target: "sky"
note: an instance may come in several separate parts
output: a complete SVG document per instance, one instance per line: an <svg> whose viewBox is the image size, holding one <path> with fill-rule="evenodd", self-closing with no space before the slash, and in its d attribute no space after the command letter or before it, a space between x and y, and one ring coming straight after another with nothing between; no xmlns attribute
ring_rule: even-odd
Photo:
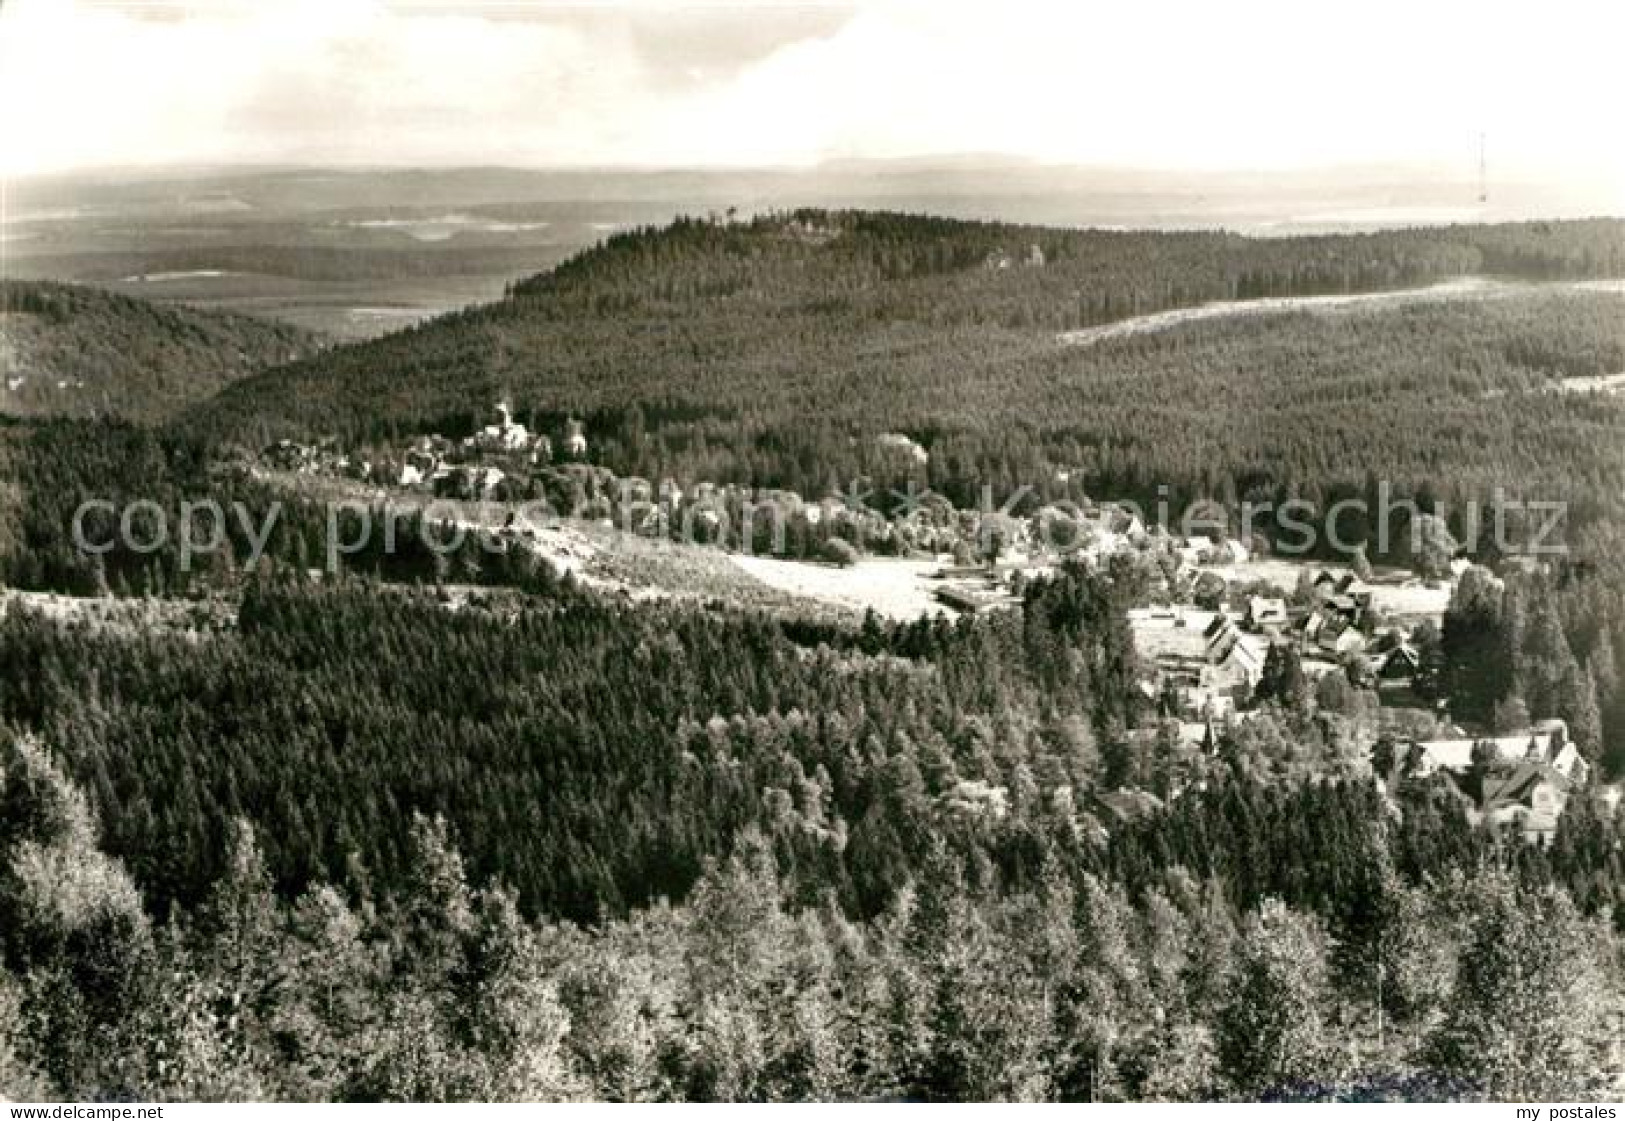
<svg viewBox="0 0 1625 1121"><path fill-rule="evenodd" d="M1474 169L1482 134L1496 173L1543 177L1583 176L1625 186L1625 148L1617 121L1625 4L1546 0L1538 5L1448 0L1360 0L1332 5L1301 0L979 0L854 0L842 3L553 2L549 0L154 0L0 0L0 172L14 175L125 165L288 163L356 165L579 167L802 167L831 160L996 152L1043 163L1190 170L1272 170L1352 164L1429 162Z"/></svg>

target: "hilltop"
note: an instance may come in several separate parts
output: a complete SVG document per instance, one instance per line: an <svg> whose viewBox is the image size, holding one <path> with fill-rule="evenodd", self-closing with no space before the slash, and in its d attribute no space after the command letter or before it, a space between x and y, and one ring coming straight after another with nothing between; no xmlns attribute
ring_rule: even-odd
<svg viewBox="0 0 1625 1121"><path fill-rule="evenodd" d="M252 372L314 352L315 339L296 328L243 316L154 303L85 287L45 282L4 281L0 289L0 413L16 416L117 416L145 422L161 421Z"/></svg>
<svg viewBox="0 0 1625 1121"><path fill-rule="evenodd" d="M258 448L275 439L335 435L351 445L430 432L466 436L504 395L531 426L546 432L583 417L596 461L640 475L788 487L812 495L864 473L881 486L922 473L876 444L881 434L904 432L929 454L922 481L968 504L987 482L1001 489L1065 478L1095 494L1155 496L1158 483L1181 495L1299 494L1312 479L1315 501L1362 489L1379 466L1396 484L1480 495L1496 484L1566 487L1575 479L1621 484L1618 402L1600 395L1546 393L1570 380L1625 371L1620 294L1565 280L1625 276L1625 223L1610 221L1437 228L1363 235L1258 240L1227 233L1128 233L1050 229L873 213L803 211L740 222L690 220L615 236L553 270L512 286L505 299L364 344L335 348L240 382L187 417L192 431ZM1077 347L1068 332L1214 301L1414 289L1480 275L1515 279L1502 297L1385 302L1325 312L1293 311L1188 323Z"/></svg>

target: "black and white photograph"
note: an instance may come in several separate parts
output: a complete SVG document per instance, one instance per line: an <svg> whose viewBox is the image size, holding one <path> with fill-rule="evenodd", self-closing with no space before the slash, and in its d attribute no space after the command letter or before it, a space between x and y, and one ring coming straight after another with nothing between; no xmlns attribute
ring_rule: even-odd
<svg viewBox="0 0 1625 1121"><path fill-rule="evenodd" d="M1477 1103L1505 1121L1621 1121L1625 1064L1625 9L1608 2L1179 0L0 0L0 1105L7 1121L162 1121L246 1103L477 1116L485 1103L1075 1103L1192 1114L1252 1103Z"/></svg>

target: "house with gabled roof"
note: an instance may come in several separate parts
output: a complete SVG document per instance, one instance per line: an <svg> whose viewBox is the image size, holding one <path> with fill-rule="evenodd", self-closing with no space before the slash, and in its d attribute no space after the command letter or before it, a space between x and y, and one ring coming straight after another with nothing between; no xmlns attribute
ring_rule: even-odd
<svg viewBox="0 0 1625 1121"><path fill-rule="evenodd" d="M1333 611L1346 617L1357 624L1372 602L1372 588L1351 572L1338 574L1323 569L1312 583L1312 589L1321 609Z"/></svg>
<svg viewBox="0 0 1625 1121"><path fill-rule="evenodd" d="M1502 736L1414 741L1394 752L1392 773L1376 775L1387 791L1406 777L1441 777L1445 790L1457 799L1470 821L1513 829L1532 842L1550 839L1570 797L1589 782L1589 766L1567 735L1565 722L1556 719L1541 722L1520 734Z"/></svg>
<svg viewBox="0 0 1625 1121"><path fill-rule="evenodd" d="M1250 628L1256 631L1267 631L1274 632L1286 627L1289 622L1289 616L1285 602L1282 598L1253 596L1248 599L1247 612L1247 621Z"/></svg>
<svg viewBox="0 0 1625 1121"><path fill-rule="evenodd" d="M1402 638L1377 653L1372 659L1372 669L1381 683L1408 683L1421 670L1421 656L1419 650L1407 640Z"/></svg>
<svg viewBox="0 0 1625 1121"><path fill-rule="evenodd" d="M1346 654L1362 652L1366 648L1367 638L1352 622L1340 615L1334 615L1324 621L1315 633L1314 644L1319 651L1335 659Z"/></svg>
<svg viewBox="0 0 1625 1121"><path fill-rule="evenodd" d="M1440 771L1465 772L1472 767L1475 745L1484 745L1481 754L1487 755L1493 764L1508 766L1526 762L1547 766L1577 786L1585 784L1590 775L1590 767L1568 735L1566 723L1558 718L1538 722L1527 730L1515 734L1487 737L1464 737L1419 741L1414 746L1419 751L1417 773L1427 775Z"/></svg>
<svg viewBox="0 0 1625 1121"><path fill-rule="evenodd" d="M1237 639L1241 633L1234 620L1221 613L1215 615L1203 632L1206 653L1211 661L1221 658L1228 649L1229 645Z"/></svg>
<svg viewBox="0 0 1625 1121"><path fill-rule="evenodd" d="M1547 841L1554 833L1574 784L1569 778L1547 763L1524 762L1484 777L1480 813L1481 819L1494 825L1518 830L1527 840Z"/></svg>
<svg viewBox="0 0 1625 1121"><path fill-rule="evenodd" d="M1216 616L1203 633L1206 662L1214 669L1219 687L1238 695L1250 694L1261 676L1269 645L1268 639L1245 633L1233 618L1221 614Z"/></svg>

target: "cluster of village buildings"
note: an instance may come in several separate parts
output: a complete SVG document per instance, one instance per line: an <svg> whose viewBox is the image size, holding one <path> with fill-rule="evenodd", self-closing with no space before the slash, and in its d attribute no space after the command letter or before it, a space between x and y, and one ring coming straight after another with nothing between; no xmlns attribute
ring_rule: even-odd
<svg viewBox="0 0 1625 1121"><path fill-rule="evenodd" d="M438 497L472 500L509 497L503 492L514 467L536 467L554 462L556 454L561 461L583 461L589 450L582 423L567 419L556 449L552 439L514 420L511 407L503 401L496 406L497 420L458 442L439 435L418 436L403 452L374 460L345 452L333 438L311 445L283 439L265 450L264 459L276 469L299 473L329 473L383 486L426 489Z"/></svg>
<svg viewBox="0 0 1625 1121"><path fill-rule="evenodd" d="M1250 596L1243 610L1203 610L1189 606L1151 607L1132 610L1130 619L1145 676L1141 684L1149 699L1175 703L1181 741L1206 752L1215 749L1218 727L1256 715L1249 708L1273 646L1286 645L1294 650L1309 681L1337 671L1404 704L1414 702L1411 686L1422 668L1420 654L1402 626L1365 626L1373 589L1350 572L1325 572L1314 577L1312 604L1289 605L1284 598ZM1376 777L1391 795L1403 781L1440 777L1471 820L1511 829L1537 841L1550 838L1572 793L1588 783L1590 768L1561 720L1549 719L1508 735L1470 736L1444 722L1442 737L1405 739L1394 746L1390 757L1375 763ZM1379 738L1371 729L1367 746L1375 749Z"/></svg>
<svg viewBox="0 0 1625 1121"><path fill-rule="evenodd" d="M1309 579L1306 595L1251 595L1233 606L1200 607L1185 602L1131 609L1129 619L1141 666L1146 701L1168 709L1183 744L1205 754L1217 751L1225 728L1256 717L1255 696L1273 647L1289 646L1310 683L1337 672L1396 706L1431 709L1412 688L1423 669L1421 653L1404 623L1388 621L1373 606L1377 587L1349 570L1322 570ZM1391 762L1373 768L1386 794L1393 795L1402 781L1441 779L1471 821L1515 831L1532 840L1549 840L1571 796L1589 782L1591 769L1560 719L1543 720L1513 734L1471 737L1446 721L1427 720L1437 732L1395 743ZM1096 557L1127 549L1171 558L1175 576L1155 589L1160 600L1181 599L1197 576L1247 562L1250 550L1240 541L1198 537L1169 539L1123 508L1103 502L1086 509L1042 510L1029 521L1009 526L1009 550L995 562L943 566L938 599L963 611L983 611L1019 604L1020 581L1052 566L1032 529L1048 517L1068 517L1078 525L1081 555ZM1364 729L1368 751L1379 742L1375 727Z"/></svg>
<svg viewBox="0 0 1625 1121"><path fill-rule="evenodd" d="M791 490L698 482L685 487L668 478L657 482L635 476L617 476L606 467L588 462L589 444L581 422L567 418L556 440L515 421L507 403L497 404L495 421L459 441L435 434L416 437L409 445L368 456L345 450L333 438L306 445L285 439L265 449L261 458L270 467L289 473L338 476L387 488L464 501L526 502L543 498L560 514L609 523L612 527L639 534L711 543L724 522L735 528L730 543L750 551L781 549L775 533L793 528L817 540L836 534L861 550L892 554L950 554L984 578L989 570L980 559L991 530L1011 545L1032 540L1030 519L958 509L943 496L921 490L906 509L885 511L880 501L896 497L890 493L832 494L812 501ZM903 433L888 432L873 438L876 460L906 472L924 469L930 458L925 448ZM1109 526L1112 514L1102 509L1099 539L1117 539ZM744 542L747 526L767 531L767 542L759 534Z"/></svg>
<svg viewBox="0 0 1625 1121"><path fill-rule="evenodd" d="M1019 255L1001 248L989 252L984 259L984 267L990 270L1005 270L1015 267L1019 264L1026 267L1041 268L1046 265L1046 258L1041 246L1035 243L1029 245L1025 251Z"/></svg>
<svg viewBox="0 0 1625 1121"><path fill-rule="evenodd" d="M1390 763L1388 773L1377 775L1389 790L1405 778L1443 776L1471 819L1518 830L1533 839L1550 838L1573 791L1587 784L1592 769L1569 736L1565 722L1550 718L1516 734L1486 737L1454 737L1416 741L1404 745Z"/></svg>
<svg viewBox="0 0 1625 1121"><path fill-rule="evenodd" d="M504 402L494 422L458 442L432 434L375 461L347 454L332 440L312 446L283 441L265 450L265 459L282 471L333 474L452 499L521 501L536 497L536 478L562 479L592 500L585 514L649 536L667 536L680 518L714 530L719 520L765 503L804 528L820 527L866 546L883 543L891 552L945 556L934 594L947 608L968 613L1018 606L1025 582L1051 570L1062 555L1097 559L1127 550L1167 560L1157 599L1186 600L1196 576L1249 560L1247 544L1223 537L1175 537L1147 526L1133 509L1108 502L1045 506L1024 517L957 509L935 494L890 519L838 495L811 502L792 492L700 484L687 488L616 475L585 462L589 449L581 423L568 419L555 439L517 422ZM1372 612L1373 586L1349 571L1315 574L1307 596L1250 595L1243 605L1201 607L1181 601L1129 612L1147 697L1178 721L1182 740L1211 751L1217 724L1246 719L1273 646L1289 645L1310 682L1335 671L1391 697L1404 697L1423 666L1406 629L1378 619ZM1445 774L1473 817L1549 837L1572 789L1585 783L1589 771L1560 721L1549 721L1514 735L1480 739L1465 736L1409 742L1384 781ZM902 433L877 436L877 450L905 464L924 467L927 450Z"/></svg>
<svg viewBox="0 0 1625 1121"><path fill-rule="evenodd" d="M1347 570L1314 572L1303 595L1253 594L1232 606L1199 607L1186 601L1197 577L1247 562L1250 553L1244 542L1207 537L1169 538L1124 509L1105 502L1084 511L1040 511L1027 525L1012 527L1012 552L981 578L969 567L945 568L941 600L973 611L1020 601L1012 594L1022 577L1047 568L1042 549L1033 547L1030 530L1048 516L1078 520L1083 555L1098 556L1128 549L1172 559L1173 578L1159 581L1154 593L1163 604L1132 609L1128 616L1143 674L1141 685L1149 702L1169 708L1181 742L1196 751L1217 751L1224 728L1257 716L1255 697L1273 646L1290 647L1309 683L1335 672L1378 694L1384 705L1432 709L1413 689L1423 668L1422 655L1403 620L1387 620L1374 604L1379 586ZM1429 735L1401 736L1388 760L1373 759L1375 776L1390 797L1404 781L1439 779L1473 822L1514 831L1533 841L1549 841L1570 798L1590 781L1591 769L1561 719L1547 719L1508 735L1472 736L1428 711ZM1380 743L1376 728L1364 728L1366 750Z"/></svg>
<svg viewBox="0 0 1625 1121"><path fill-rule="evenodd" d="M1420 670L1420 656L1403 627L1388 625L1372 628L1365 625L1372 608L1372 587L1351 573L1322 572L1313 579L1313 603L1289 606L1284 597L1250 595L1243 610L1206 609L1180 604L1139 608L1130 612L1130 621L1148 677L1144 686L1158 698L1174 698L1180 713L1193 719L1222 717L1247 703L1260 682L1271 647L1286 643L1297 653L1304 672L1312 680L1335 671L1389 690L1407 688Z"/></svg>

